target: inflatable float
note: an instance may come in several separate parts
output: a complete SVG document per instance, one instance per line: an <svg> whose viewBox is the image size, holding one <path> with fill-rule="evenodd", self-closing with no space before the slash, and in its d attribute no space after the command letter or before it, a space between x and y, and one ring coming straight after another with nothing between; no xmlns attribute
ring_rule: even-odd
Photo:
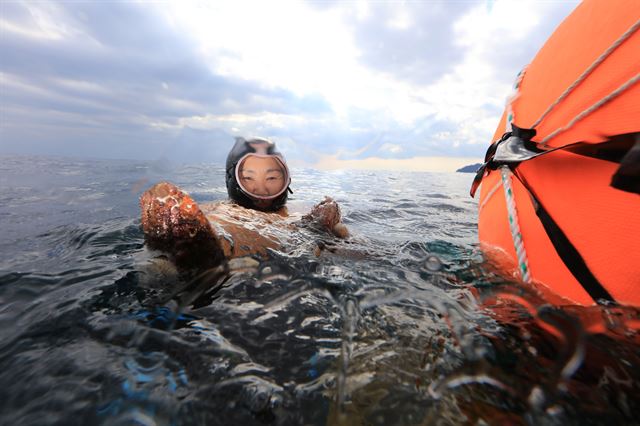
<svg viewBox="0 0 640 426"><path fill-rule="evenodd" d="M484 255L504 273L516 277L542 291L552 303L590 305L607 303L640 306L640 0L587 0L580 4L560 25L526 68L519 74L483 165L478 171L471 189L472 197L480 186L478 208L479 239Z"/></svg>

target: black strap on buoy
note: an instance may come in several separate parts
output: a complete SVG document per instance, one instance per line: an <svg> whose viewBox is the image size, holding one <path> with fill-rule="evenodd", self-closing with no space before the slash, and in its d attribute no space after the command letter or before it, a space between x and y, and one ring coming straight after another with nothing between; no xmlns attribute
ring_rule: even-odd
<svg viewBox="0 0 640 426"><path fill-rule="evenodd" d="M595 302L599 304L608 303L615 303L615 299L611 295L592 273L583 258L579 252L559 226L549 214L529 188L516 174L514 174L520 181L528 192L530 196L536 213L559 257L578 282Z"/></svg>
<svg viewBox="0 0 640 426"><path fill-rule="evenodd" d="M538 148L531 140L536 134L536 130L520 128L512 123L512 131L504 134L501 139L491 144L487 150L485 157L485 162L478 170L471 187L470 194L473 199L477 189L488 170L496 170L499 166L506 165L510 166L512 169L522 162L552 151L557 148L543 150Z"/></svg>
<svg viewBox="0 0 640 426"><path fill-rule="evenodd" d="M627 152L620 162L620 165L616 172L612 177L611 186L617 189L637 194L640 194L640 132L634 135L636 140L632 148Z"/></svg>

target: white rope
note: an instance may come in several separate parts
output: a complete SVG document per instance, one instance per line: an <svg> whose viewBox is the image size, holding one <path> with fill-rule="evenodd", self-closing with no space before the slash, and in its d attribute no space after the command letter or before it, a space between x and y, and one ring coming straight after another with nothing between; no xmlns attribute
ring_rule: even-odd
<svg viewBox="0 0 640 426"><path fill-rule="evenodd" d="M551 104L538 120L530 127L535 129L549 113L563 100L580 84L614 51L627 39L640 28L640 18L602 54L579 76L577 80L566 89L555 102Z"/></svg>
<svg viewBox="0 0 640 426"><path fill-rule="evenodd" d="M498 189L501 187L502 183L501 181L498 181L492 188L488 193L485 198L480 205L478 209L480 211L481 211Z"/></svg>
<svg viewBox="0 0 640 426"><path fill-rule="evenodd" d="M511 172L508 166L500 167L502 179L502 187L503 185L506 200L509 224L511 234L517 256L518 266L522 280L527 283L531 281L527 256L524 246L521 232L519 226L515 201L511 184Z"/></svg>
<svg viewBox="0 0 640 426"><path fill-rule="evenodd" d="M538 145L542 147L545 146L548 141L558 135L558 134L567 130L574 126L577 122L594 112L604 104L614 99L630 87L640 81L640 72L611 93L576 116L566 125L557 129L544 138Z"/></svg>
<svg viewBox="0 0 640 426"><path fill-rule="evenodd" d="M526 65L517 75L514 83L512 93L508 96L507 101L507 105L506 110L507 114L505 122L505 132L510 132L512 129L511 124L515 118L515 114L513 110L513 102L519 98L520 94L519 90L523 79L526 73L527 67Z"/></svg>

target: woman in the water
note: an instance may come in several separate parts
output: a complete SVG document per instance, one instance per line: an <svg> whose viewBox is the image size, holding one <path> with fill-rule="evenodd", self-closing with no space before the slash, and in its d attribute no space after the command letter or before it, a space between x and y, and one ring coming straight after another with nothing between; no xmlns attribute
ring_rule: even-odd
<svg viewBox="0 0 640 426"><path fill-rule="evenodd" d="M274 142L263 138L244 139L239 137L227 158L226 165L226 184L230 202L211 203L200 206L187 194L174 185L166 182L159 183L144 193L140 201L142 212L142 225L146 240L150 246L171 253L177 266L181 268L204 268L217 265L227 259L248 255L266 256L267 249L279 249L285 245L294 231L301 225L312 225L343 239L348 236L347 228L341 222L340 209L336 202L327 197L304 216L289 215L285 205L290 191L291 178L284 157L277 151Z"/></svg>

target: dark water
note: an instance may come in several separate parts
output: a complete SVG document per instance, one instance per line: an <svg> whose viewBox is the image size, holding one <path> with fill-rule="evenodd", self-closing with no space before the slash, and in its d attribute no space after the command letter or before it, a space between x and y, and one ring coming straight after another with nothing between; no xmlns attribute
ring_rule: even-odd
<svg viewBox="0 0 640 426"><path fill-rule="evenodd" d="M149 263L154 255L146 249L140 228L138 197L151 183L167 178L190 192L199 203L226 198L221 167L204 165L177 166L153 163L13 157L0 159L0 424L97 424L178 425L279 424L634 424L640 411L640 353L637 309L553 307L522 286L496 276L477 251L476 203L467 196L471 175L455 174L294 171L292 207L307 208L327 194L338 200L353 237L343 243L318 234L303 237L322 240L330 248L316 258L305 241L282 252L275 252L257 267L225 276L213 273L190 283ZM591 333L597 325L605 332Z"/></svg>

